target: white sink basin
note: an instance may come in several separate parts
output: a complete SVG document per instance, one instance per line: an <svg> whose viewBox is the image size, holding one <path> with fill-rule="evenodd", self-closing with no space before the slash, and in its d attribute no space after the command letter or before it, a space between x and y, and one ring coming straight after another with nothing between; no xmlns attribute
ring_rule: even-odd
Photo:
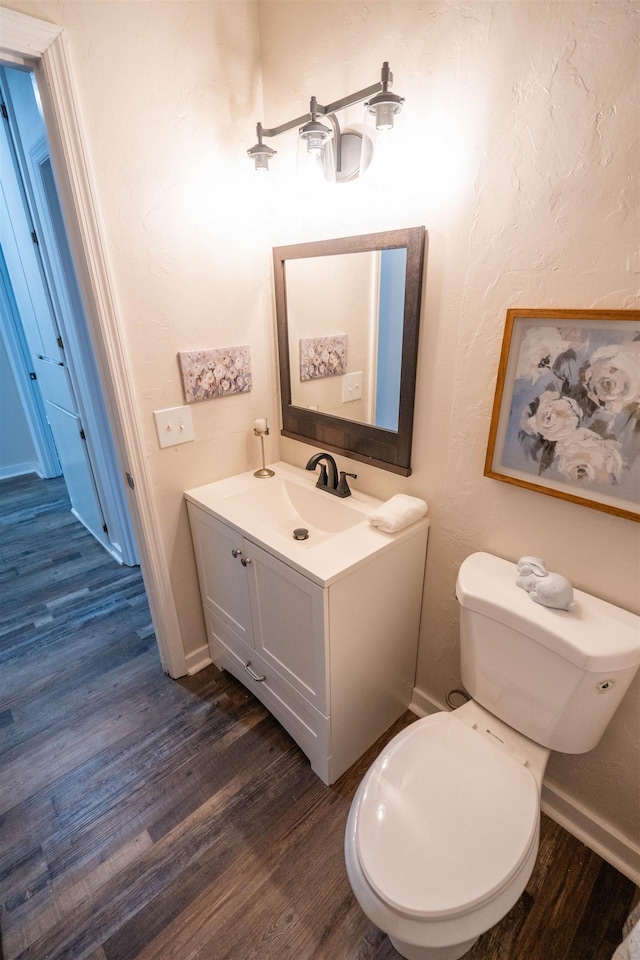
<svg viewBox="0 0 640 960"><path fill-rule="evenodd" d="M252 540L278 556L318 583L327 585L344 575L350 569L402 541L411 531L390 535L383 533L368 523L368 515L382 502L355 489L350 497L341 499L316 487L317 474L282 462L270 465L276 476L258 479L250 472L211 483L185 492L186 499L215 517L232 526ZM308 530L308 538L301 540L294 538L294 531L301 528ZM429 522L417 521L423 525Z"/></svg>
<svg viewBox="0 0 640 960"><path fill-rule="evenodd" d="M307 529L308 539L299 541L311 545L325 539L329 535L343 532L366 520L366 515L352 498L341 499L310 485L277 475L273 478L261 479L258 486L224 497L225 503L229 509L242 511L242 520L248 524L266 526L283 536L294 538L294 530Z"/></svg>

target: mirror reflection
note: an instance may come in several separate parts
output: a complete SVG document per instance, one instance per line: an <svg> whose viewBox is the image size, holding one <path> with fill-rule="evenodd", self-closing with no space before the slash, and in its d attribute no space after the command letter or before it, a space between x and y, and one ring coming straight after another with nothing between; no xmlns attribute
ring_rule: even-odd
<svg viewBox="0 0 640 960"><path fill-rule="evenodd" d="M283 426L282 434L405 475L409 475L423 266L426 234L423 227L273 248Z"/></svg>
<svg viewBox="0 0 640 960"><path fill-rule="evenodd" d="M398 432L407 249L397 248L287 261L285 268L292 404L350 420L373 425Z"/></svg>

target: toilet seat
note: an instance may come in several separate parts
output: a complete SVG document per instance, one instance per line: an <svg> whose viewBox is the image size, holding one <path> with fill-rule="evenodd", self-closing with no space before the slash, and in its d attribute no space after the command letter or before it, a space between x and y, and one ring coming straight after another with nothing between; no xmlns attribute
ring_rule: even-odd
<svg viewBox="0 0 640 960"><path fill-rule="evenodd" d="M356 849L361 869L375 893L397 911L411 918L454 917L494 897L508 884L537 843L539 824L539 793L535 778L520 757L515 757L474 730L453 714L439 713L420 719L392 740L366 775L357 812Z"/></svg>

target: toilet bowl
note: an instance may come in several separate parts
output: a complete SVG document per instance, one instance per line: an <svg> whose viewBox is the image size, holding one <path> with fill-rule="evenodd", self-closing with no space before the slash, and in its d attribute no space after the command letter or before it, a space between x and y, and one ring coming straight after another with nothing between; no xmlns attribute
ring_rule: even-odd
<svg viewBox="0 0 640 960"><path fill-rule="evenodd" d="M345 837L345 860L352 889L365 914L388 935L399 953L408 960L458 960L470 949L477 937L503 918L520 897L532 872L538 851L541 784L550 750L579 754L595 747L640 666L640 617L577 590L570 610L541 607L519 586L517 565L483 552L468 556L459 569L455 592L460 603L461 678L472 700L452 713L437 713L414 722L391 741L363 779L352 804Z"/></svg>
<svg viewBox="0 0 640 960"><path fill-rule="evenodd" d="M408 960L456 960L466 954L480 934L495 924L518 900L533 870L538 850L541 782L549 751L521 736L472 701L453 713L438 713L416 721L393 740L364 777L352 804L345 838L345 859L351 887L364 912L381 929L385 931L400 954Z"/></svg>

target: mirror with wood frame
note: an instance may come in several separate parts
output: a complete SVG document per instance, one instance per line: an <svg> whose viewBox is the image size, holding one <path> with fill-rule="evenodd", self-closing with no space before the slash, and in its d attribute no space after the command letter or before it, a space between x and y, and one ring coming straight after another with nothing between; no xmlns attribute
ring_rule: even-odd
<svg viewBox="0 0 640 960"><path fill-rule="evenodd" d="M276 247L273 251L283 435L406 476L410 474L417 354L426 236L424 226L351 237Z"/></svg>

